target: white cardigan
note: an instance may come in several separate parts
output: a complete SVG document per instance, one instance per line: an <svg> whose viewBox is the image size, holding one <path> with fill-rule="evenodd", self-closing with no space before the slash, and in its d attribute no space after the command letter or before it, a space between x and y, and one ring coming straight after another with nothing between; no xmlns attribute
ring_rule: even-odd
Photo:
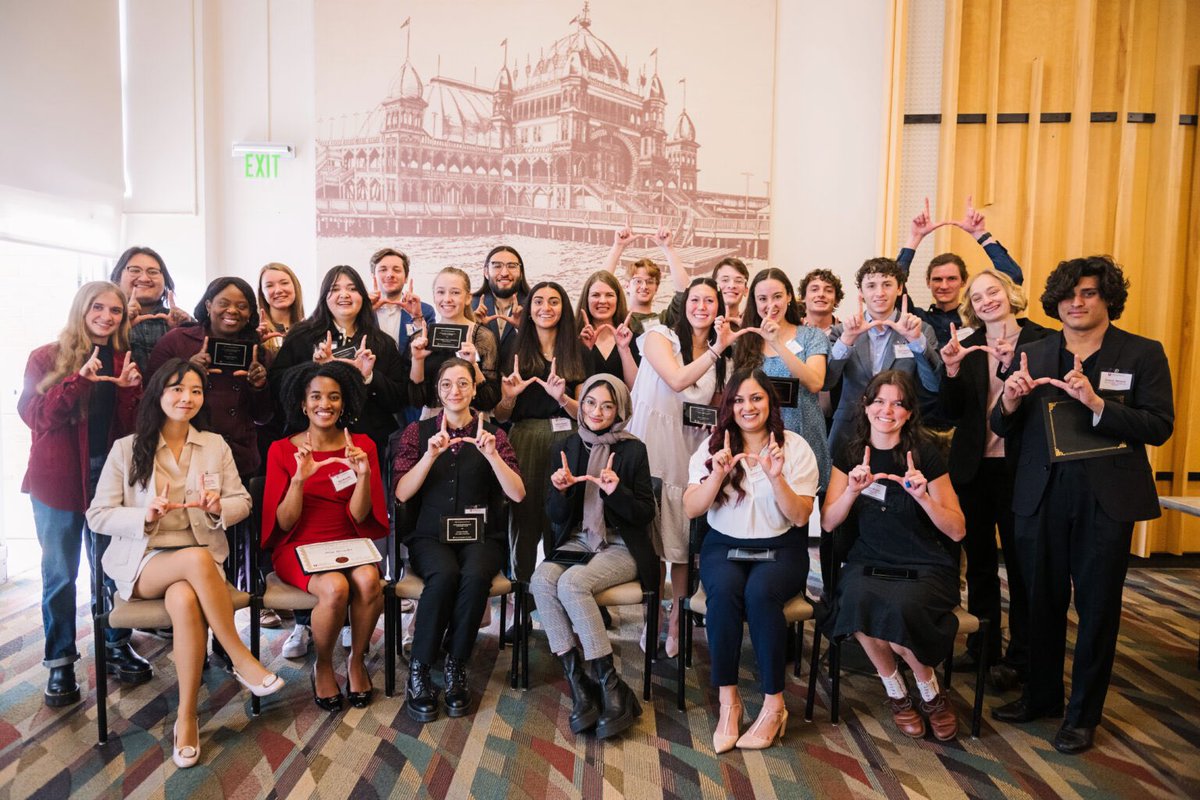
<svg viewBox="0 0 1200 800"><path fill-rule="evenodd" d="M146 510L156 493L153 479L146 486L129 486L134 434L117 440L110 451L86 516L89 527L97 533L113 537L102 558L104 572L113 579L122 598L129 599L152 533L158 525L146 528ZM224 530L248 517L251 509L250 495L241 483L229 445L217 434L189 428L185 447L193 447L188 472L188 485L198 485L201 473L219 474L222 511L220 519L197 508L186 509L196 541L205 545L216 562L221 565L230 554Z"/></svg>

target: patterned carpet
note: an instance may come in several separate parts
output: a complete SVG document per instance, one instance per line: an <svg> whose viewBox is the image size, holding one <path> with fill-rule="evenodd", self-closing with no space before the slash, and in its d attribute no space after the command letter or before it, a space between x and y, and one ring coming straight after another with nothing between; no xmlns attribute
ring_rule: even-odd
<svg viewBox="0 0 1200 800"><path fill-rule="evenodd" d="M210 668L200 695L202 763L192 770L177 770L171 762L169 741L176 703L170 645L136 633L135 646L157 666L153 682L129 689L111 681L109 744L97 748L89 618L81 605L79 619L85 701L67 710L43 706L38 573L27 572L0 588L0 797L371 798L375 797L592 798L1006 797L1200 797L1200 675L1196 661L1200 569L1136 570L1130 572L1116 670L1096 748L1082 757L1062 757L1048 743L1058 724L1050 720L1019 727L984 721L982 738L945 743L909 740L894 730L876 678L848 674L843 681L842 724L828 723L827 682L823 680L814 723L803 723L804 681L790 681L786 694L791 716L783 745L764 751L713 756L710 737L715 718L703 631L698 631L695 667L688 675L688 711L675 711L672 664L661 663L654 677L654 700L628 735L608 745L569 733L565 682L540 633L533 634L530 691L507 688L508 651L496 652L496 625L481 639L471 670L479 708L471 717L419 725L406 716L398 699L377 698L369 708L329 716L311 703L306 664L278 655L288 630L263 632L267 664L290 682L282 693L264 701L262 717L249 721L247 696L230 677ZM640 609L621 610L617 661L629 684L640 688ZM953 689L965 732L974 677L957 674ZM748 644L741 671L748 715L757 714ZM377 643L369 664L382 688L382 657ZM238 616L248 636L248 618Z"/></svg>

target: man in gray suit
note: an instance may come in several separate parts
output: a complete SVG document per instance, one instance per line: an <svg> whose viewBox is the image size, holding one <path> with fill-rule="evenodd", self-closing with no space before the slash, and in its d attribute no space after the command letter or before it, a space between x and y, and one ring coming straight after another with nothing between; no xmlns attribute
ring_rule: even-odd
<svg viewBox="0 0 1200 800"><path fill-rule="evenodd" d="M841 384L840 401L834 413L830 435L830 451L838 454L852 434L851 426L865 387L874 375L889 369L904 371L916 377L923 406L936 401L940 384L942 368L935 332L930 326L908 311L908 297L904 294L901 307L897 309L906 275L893 259L880 257L867 260L857 272L855 281L859 291L857 313L830 330L830 339L835 339L829 360L824 388L831 390Z"/></svg>

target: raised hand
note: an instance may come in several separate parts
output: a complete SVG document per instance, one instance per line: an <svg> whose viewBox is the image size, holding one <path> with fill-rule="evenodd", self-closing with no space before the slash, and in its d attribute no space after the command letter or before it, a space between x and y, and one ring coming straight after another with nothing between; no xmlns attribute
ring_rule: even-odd
<svg viewBox="0 0 1200 800"><path fill-rule="evenodd" d="M584 324L579 333L579 337L585 348L590 348L594 347L598 333L596 329L591 324L587 313L584 308L579 308L579 314Z"/></svg>
<svg viewBox="0 0 1200 800"><path fill-rule="evenodd" d="M191 321L191 316L184 310L177 306L173 290L168 290L167 294L169 311L165 316L169 326L176 327L184 323ZM160 317L163 315L155 315Z"/></svg>
<svg viewBox="0 0 1200 800"><path fill-rule="evenodd" d="M1023 351L1020 355L1019 367L1009 375L1005 381L1001 398L1005 409L1011 412L1023 397L1027 395L1040 385L1050 383L1056 379L1045 377L1034 379L1029 372L1027 354Z"/></svg>
<svg viewBox="0 0 1200 800"><path fill-rule="evenodd" d="M434 461L451 446L452 441L448 432L446 416L443 410L439 431L430 438L427 443L427 453Z"/></svg>
<svg viewBox="0 0 1200 800"><path fill-rule="evenodd" d="M169 483L164 485L162 491L154 496L147 507L144 521L148 524L153 524L159 521L169 510L168 505Z"/></svg>
<svg viewBox="0 0 1200 800"><path fill-rule="evenodd" d="M920 501L927 495L927 480L921 471L915 467L911 450L906 453L907 463L907 470L903 476L889 474L881 476L899 483L911 496Z"/></svg>
<svg viewBox="0 0 1200 800"><path fill-rule="evenodd" d="M567 461L565 451L560 451L561 459L561 467L553 473L550 478L552 485L561 492L566 491L569 487L582 480L587 480L586 476L582 477L577 477L572 474Z"/></svg>
<svg viewBox="0 0 1200 800"><path fill-rule="evenodd" d="M847 347L852 347L859 337L877 323L868 323L865 318L862 297L860 293L857 298L857 311L844 322L843 329L840 339Z"/></svg>
<svg viewBox="0 0 1200 800"><path fill-rule="evenodd" d="M969 234L974 238L978 238L986 229L985 217L975 209L973 202L973 196L968 195L965 213L963 218L952 223L960 228Z"/></svg>
<svg viewBox="0 0 1200 800"><path fill-rule="evenodd" d="M718 316L714 322L714 327L716 334L716 341L712 348L719 353L724 353L736 340L740 334L739 330L734 330L732 318L724 316Z"/></svg>
<svg viewBox="0 0 1200 800"><path fill-rule="evenodd" d="M1059 388L1065 392L1071 397L1097 412L1103 405L1103 400L1095 392L1090 380L1083 371L1083 365L1079 355L1074 355L1073 367L1061 380L1052 378L1045 379L1046 382Z"/></svg>
<svg viewBox="0 0 1200 800"><path fill-rule="evenodd" d="M482 455L489 459L495 458L498 454L496 443L496 437L491 433L485 430L484 424L483 415L479 414L477 418L477 430L474 440L474 444Z"/></svg>
<svg viewBox="0 0 1200 800"><path fill-rule="evenodd" d="M719 450L712 454L710 462L711 475L723 481L733 470L738 460L732 453L730 439L730 432L725 430L723 447ZM739 454L740 458L746 454Z"/></svg>
<svg viewBox="0 0 1200 800"><path fill-rule="evenodd" d="M198 508L208 514L218 517L222 515L222 504L220 491L214 490L208 490L201 488L199 495L200 499L193 504L183 504L186 506L193 506Z"/></svg>
<svg viewBox="0 0 1200 800"><path fill-rule="evenodd" d="M856 495L859 494L874 482L877 477L871 472L870 465L870 458L871 454L870 447L866 446L864 449L864 454L862 462L851 469L847 476L848 480L848 490Z"/></svg>
<svg viewBox="0 0 1200 800"><path fill-rule="evenodd" d="M398 304L405 311L415 320L422 317L421 310L421 299L414 291L414 285L413 278L410 277L405 286Z"/></svg>
<svg viewBox="0 0 1200 800"><path fill-rule="evenodd" d="M489 315L484 301L481 299L478 305L473 311L476 321L480 324L487 324L497 317L494 315Z"/></svg>
<svg viewBox="0 0 1200 800"><path fill-rule="evenodd" d="M627 222L626 226L615 231L614 236L614 245L622 249L630 244L635 237L630 227Z"/></svg>
<svg viewBox="0 0 1200 800"><path fill-rule="evenodd" d="M514 355L512 373L504 377L501 382L502 398L505 402L513 402L529 385L538 380L532 377L526 379L522 377L519 371L519 360L518 356Z"/></svg>
<svg viewBox="0 0 1200 800"><path fill-rule="evenodd" d="M431 353L429 346L429 339L424 331L411 340L410 345L410 352L411 358L415 361L424 361Z"/></svg>
<svg viewBox="0 0 1200 800"><path fill-rule="evenodd" d="M910 230L910 240L909 245L914 248L927 235L938 228L950 223L944 222L933 223L931 216L929 200L927 196L924 200L924 209L913 218Z"/></svg>
<svg viewBox="0 0 1200 800"><path fill-rule="evenodd" d="M379 288L377 276L372 272L372 291L368 293L368 299L373 310L377 310L385 304L386 302Z"/></svg>
<svg viewBox="0 0 1200 800"><path fill-rule="evenodd" d="M556 358L552 357L549 373L546 379L536 378L546 392L550 397L561 405L563 404L563 399L567 385L566 380L556 373Z"/></svg>
<svg viewBox="0 0 1200 800"><path fill-rule="evenodd" d="M1003 370L1008 370L1011 364L1020 331L1019 326L1010 332L1007 320L1001 336L992 343L991 353L997 360Z"/></svg>
<svg viewBox="0 0 1200 800"><path fill-rule="evenodd" d="M127 317L130 321L131 325L135 324L137 319L141 314L141 307L139 302L131 297L127 305Z"/></svg>
<svg viewBox="0 0 1200 800"><path fill-rule="evenodd" d="M941 348L940 352L949 377L955 377L960 369L963 359L971 352L979 350L995 354L995 348L988 345L978 345L963 347L959 339L955 324L951 322L949 342Z"/></svg>
<svg viewBox="0 0 1200 800"><path fill-rule="evenodd" d="M766 343L777 348L786 344L780 340L779 335L781 328L780 324L770 319L763 321L757 330L759 334ZM752 330L749 327L742 330Z"/></svg>
<svg viewBox="0 0 1200 800"><path fill-rule="evenodd" d="M317 472L320 466L312 457L312 449L311 434L306 433L304 442L298 445L294 456L296 464L296 472L292 479L302 484L309 478Z"/></svg>
<svg viewBox="0 0 1200 800"><path fill-rule="evenodd" d="M142 380L140 373L133 358L127 354L120 375L114 378L107 378L113 381L119 388L129 388L137 386L141 384ZM105 379L105 376L97 376L101 379Z"/></svg>
<svg viewBox="0 0 1200 800"><path fill-rule="evenodd" d="M93 382L100 380L103 377L98 374L102 367L102 363L99 357L99 346L95 346L93 352L79 369L78 374L82 377Z"/></svg>
<svg viewBox="0 0 1200 800"><path fill-rule="evenodd" d="M333 354L332 332L328 330L325 339L317 344L314 348L313 361L320 364L333 360Z"/></svg>
<svg viewBox="0 0 1200 800"><path fill-rule="evenodd" d="M665 249L669 248L672 244L673 236L672 232L665 226L661 225L653 237L654 242L659 246Z"/></svg>
<svg viewBox="0 0 1200 800"><path fill-rule="evenodd" d="M610 453L609 457L605 466L601 471L599 476L594 481L605 495L612 495L620 483L620 478L613 469L613 465L615 454Z"/></svg>
<svg viewBox="0 0 1200 800"><path fill-rule="evenodd" d="M632 318L632 312L630 312L625 319L614 331L617 347L623 350L628 350L633 342L634 334L630 326Z"/></svg>
<svg viewBox="0 0 1200 800"><path fill-rule="evenodd" d="M475 323L469 323L467 332L459 349L455 355L471 364L475 364L478 359L478 352L473 340L474 339Z"/></svg>
<svg viewBox="0 0 1200 800"><path fill-rule="evenodd" d="M774 434L770 433L768 441L766 456L760 457L759 461L764 471L770 479L775 479L781 477L784 464L784 455L783 450L775 438Z"/></svg>
<svg viewBox="0 0 1200 800"><path fill-rule="evenodd" d="M903 294L901 301L901 308L897 320L886 319L878 322L878 326L891 328L896 331L909 342L915 342L923 337L922 324L920 318L908 312L909 295Z"/></svg>
<svg viewBox="0 0 1200 800"><path fill-rule="evenodd" d="M209 338L205 335L200 350L189 358L189 362L203 369L213 373L220 373L222 370L211 368L211 357L208 351L209 343Z"/></svg>
<svg viewBox="0 0 1200 800"><path fill-rule="evenodd" d="M344 461L361 478L367 476L370 471L370 463L366 451L354 444L351 433L348 428L343 429L345 442L344 451Z"/></svg>
<svg viewBox="0 0 1200 800"><path fill-rule="evenodd" d="M360 342L360 346L356 349L352 364L357 367L365 380L369 379L372 375L374 366L376 362L376 357L371 350L367 348L367 336L363 335Z"/></svg>

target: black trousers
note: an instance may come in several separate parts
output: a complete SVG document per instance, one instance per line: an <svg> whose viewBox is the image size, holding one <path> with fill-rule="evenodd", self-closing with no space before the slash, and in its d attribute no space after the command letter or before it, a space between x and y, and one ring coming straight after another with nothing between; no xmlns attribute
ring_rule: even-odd
<svg viewBox="0 0 1200 800"><path fill-rule="evenodd" d="M1009 584L1009 644L1002 660L1023 675L1028 671L1028 632L1029 616L1026 584L1014 543L1014 516L1012 511L1013 477L1003 458L983 458L973 480L955 486L966 521L966 534L962 544L967 557L966 578L968 593L968 611L975 616L990 619L987 647L988 664L1001 662L1001 592L996 534L998 528ZM981 643L977 634L972 634L967 641L968 652L978 659Z"/></svg>
<svg viewBox="0 0 1200 800"><path fill-rule="evenodd" d="M1099 724L1114 662L1122 604L1122 592L1128 566L1133 523L1117 521L1105 514L1094 496L1081 463L1069 462L1055 465L1037 515L1015 517L1015 541L1028 586L1030 618L1029 678L1024 696L1030 708L1041 713L1055 709L1063 700L1067 615L1074 588L1074 604L1078 619L1070 697L1064 723L1073 727L1093 727Z"/></svg>
<svg viewBox="0 0 1200 800"><path fill-rule="evenodd" d="M433 538L413 537L407 542L412 570L426 583L417 607L412 656L425 663L435 663L445 639L447 653L463 661L470 658L493 580L502 568L505 552L504 545L500 541L486 540L477 543L450 545Z"/></svg>
<svg viewBox="0 0 1200 800"><path fill-rule="evenodd" d="M744 624L748 624L764 694L783 692L787 642L787 625L783 612L784 605L806 588L809 565L806 531L792 531L770 539L739 539L711 531L704 539L700 556L700 578L707 595L706 627L711 659L711 682L715 687L737 685ZM737 562L726 559L728 551L735 547L773 548L776 560L767 562Z"/></svg>

